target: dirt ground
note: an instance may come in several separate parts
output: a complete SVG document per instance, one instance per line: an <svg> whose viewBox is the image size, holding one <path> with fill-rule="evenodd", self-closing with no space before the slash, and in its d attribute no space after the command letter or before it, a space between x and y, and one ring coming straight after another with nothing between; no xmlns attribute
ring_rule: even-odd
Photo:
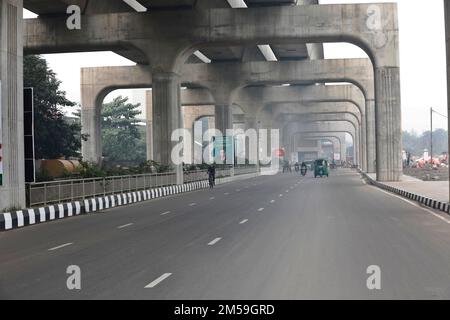
<svg viewBox="0 0 450 320"><path fill-rule="evenodd" d="M413 168L406 168L403 170L404 174L420 179L424 181L448 181L449 179L449 173L448 168L427 169Z"/></svg>

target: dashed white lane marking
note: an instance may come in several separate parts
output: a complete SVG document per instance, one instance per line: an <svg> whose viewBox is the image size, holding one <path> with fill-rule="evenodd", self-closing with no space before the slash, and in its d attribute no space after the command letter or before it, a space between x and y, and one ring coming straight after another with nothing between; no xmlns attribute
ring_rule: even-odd
<svg viewBox="0 0 450 320"><path fill-rule="evenodd" d="M283 194L280 194L279 197L283 197Z"/></svg>
<svg viewBox="0 0 450 320"><path fill-rule="evenodd" d="M212 246L219 242L222 238L218 237L220 238L217 238L212 241L208 243L208 246Z"/></svg>
<svg viewBox="0 0 450 320"><path fill-rule="evenodd" d="M210 197L210 200L214 200L216 198L214 197Z"/></svg>
<svg viewBox="0 0 450 320"><path fill-rule="evenodd" d="M73 244L74 243L67 243L62 245L48 249L48 251L53 251L69 246Z"/></svg>
<svg viewBox="0 0 450 320"><path fill-rule="evenodd" d="M161 216L163 216L171 213L171 211L167 211L163 213L161 213Z"/></svg>
<svg viewBox="0 0 450 320"><path fill-rule="evenodd" d="M172 273L166 273L164 274L152 282L145 286L146 289L153 288L166 279L172 275Z"/></svg>
<svg viewBox="0 0 450 320"><path fill-rule="evenodd" d="M286 190L286 193L289 193L289 190Z"/></svg>
<svg viewBox="0 0 450 320"><path fill-rule="evenodd" d="M188 205L190 206L193 207L191 206L196 206L198 204L194 203L192 203Z"/></svg>
<svg viewBox="0 0 450 320"><path fill-rule="evenodd" d="M275 203L275 200L271 200L270 202L271 204Z"/></svg>
<svg viewBox="0 0 450 320"><path fill-rule="evenodd" d="M242 190L238 189L237 188L236 192L240 192Z"/></svg>
<svg viewBox="0 0 450 320"><path fill-rule="evenodd" d="M260 208L259 207L258 212L260 212L264 211L264 208Z"/></svg>
<svg viewBox="0 0 450 320"><path fill-rule="evenodd" d="M229 195L231 193L226 192L228 193L224 193L224 195Z"/></svg>
<svg viewBox="0 0 450 320"><path fill-rule="evenodd" d="M133 223L129 223L129 224L122 225L118 227L117 228L117 229L121 229L126 228L133 225Z"/></svg>
<svg viewBox="0 0 450 320"><path fill-rule="evenodd" d="M240 224L244 224L248 222L250 220L247 219L245 219L241 221Z"/></svg>
<svg viewBox="0 0 450 320"><path fill-rule="evenodd" d="M382 190L374 186L371 186L374 188L379 191L391 196L399 199L415 207L423 210L429 213L443 221L447 223L448 224L450 224L450 220L445 219L444 217L436 213L413 202L400 196L390 193L384 190Z"/></svg>

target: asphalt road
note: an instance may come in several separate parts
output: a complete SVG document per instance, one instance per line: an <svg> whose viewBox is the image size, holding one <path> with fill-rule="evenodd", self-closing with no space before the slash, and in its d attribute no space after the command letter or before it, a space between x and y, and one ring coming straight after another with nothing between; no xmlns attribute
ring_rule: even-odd
<svg viewBox="0 0 450 320"><path fill-rule="evenodd" d="M332 171L330 178L317 179L290 174L256 178L219 186L213 190L204 190L105 211L100 213L57 221L0 234L0 298L7 299L369 299L431 299L450 298L450 220L439 214L365 184L354 171ZM81 271L81 290L67 290L67 269L70 265L79 266ZM367 289L367 268L374 265L381 269L381 290Z"/></svg>

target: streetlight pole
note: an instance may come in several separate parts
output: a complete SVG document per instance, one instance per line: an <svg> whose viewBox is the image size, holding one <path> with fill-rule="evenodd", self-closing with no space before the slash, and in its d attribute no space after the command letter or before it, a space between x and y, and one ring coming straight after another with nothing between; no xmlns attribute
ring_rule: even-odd
<svg viewBox="0 0 450 320"><path fill-rule="evenodd" d="M431 131L431 136L430 143L431 149L430 147L431 163L431 167L433 167L433 108L430 108L430 113Z"/></svg>

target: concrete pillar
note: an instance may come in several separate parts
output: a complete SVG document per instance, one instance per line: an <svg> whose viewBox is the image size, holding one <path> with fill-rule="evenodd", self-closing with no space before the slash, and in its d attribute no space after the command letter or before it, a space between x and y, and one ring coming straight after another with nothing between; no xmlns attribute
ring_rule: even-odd
<svg viewBox="0 0 450 320"><path fill-rule="evenodd" d="M220 130L223 135L226 135L226 130L228 129L232 129L232 107L231 109L228 105L224 105L222 104L220 105L216 105L215 108L215 121L216 129Z"/></svg>
<svg viewBox="0 0 450 320"><path fill-rule="evenodd" d="M2 146L2 184L0 187L0 211L17 209L26 207L25 195L24 168L23 89L23 23L22 19L23 5L22 0L0 0L0 79L1 83L0 92L0 142Z"/></svg>
<svg viewBox="0 0 450 320"><path fill-rule="evenodd" d="M375 116L375 100L366 100L366 116L367 120L366 133L366 139L367 161L367 173L376 173L376 151Z"/></svg>
<svg viewBox="0 0 450 320"><path fill-rule="evenodd" d="M260 151L259 142L259 128L257 118L254 116L245 116L245 120L244 129L246 131L251 129L256 130L256 136L257 140L256 147L256 163L257 169L259 172ZM246 137L245 142L245 148L246 160L250 160L252 146L250 144L250 139Z"/></svg>
<svg viewBox="0 0 450 320"><path fill-rule="evenodd" d="M343 161L347 161L347 157L346 144L345 134L342 134L342 138L340 139L341 145L341 160Z"/></svg>
<svg viewBox="0 0 450 320"><path fill-rule="evenodd" d="M102 159L101 123L101 114L102 104L107 92L103 90L103 87L98 85L98 80L93 69L81 69L81 116L82 134L86 136L86 140L82 140L82 156L84 161L101 164Z"/></svg>
<svg viewBox="0 0 450 320"><path fill-rule="evenodd" d="M376 134L377 154L376 158L377 176L377 181L400 181L402 174L402 135L400 85L400 69L397 67L377 67L375 70L376 110Z"/></svg>
<svg viewBox="0 0 450 320"><path fill-rule="evenodd" d="M173 165L177 176L177 184L183 184L183 171L181 165L174 165L171 158L172 147L176 144L171 141L172 132L177 129L181 128L180 88L179 75L172 72L159 72L155 71L152 73L153 89L152 87L153 105L153 148L154 160L165 165Z"/></svg>
<svg viewBox="0 0 450 320"><path fill-rule="evenodd" d="M361 149L361 160L360 158L361 164L361 169L365 172L367 172L367 121L367 116L363 115L361 119L361 124L362 124L360 128L361 134L360 138L361 140L361 145L360 143Z"/></svg>
<svg viewBox="0 0 450 320"><path fill-rule="evenodd" d="M445 20L446 34L446 43L447 65L447 87L448 107L448 111L450 115L450 2L448 1L444 1ZM448 132L450 132L450 119L449 117L448 124ZM450 138L449 140L449 152L450 150ZM449 182L450 184L450 180L449 178ZM450 196L449 194L449 198L450 200Z"/></svg>
<svg viewBox="0 0 450 320"><path fill-rule="evenodd" d="M146 144L147 160L153 160L153 101L152 92L153 91L149 90L146 93Z"/></svg>
<svg viewBox="0 0 450 320"><path fill-rule="evenodd" d="M81 119L82 131L86 136L86 140L82 140L82 152L83 160L94 163L101 163L102 159L102 152L101 129L101 107L93 105L82 105L81 114Z"/></svg>

